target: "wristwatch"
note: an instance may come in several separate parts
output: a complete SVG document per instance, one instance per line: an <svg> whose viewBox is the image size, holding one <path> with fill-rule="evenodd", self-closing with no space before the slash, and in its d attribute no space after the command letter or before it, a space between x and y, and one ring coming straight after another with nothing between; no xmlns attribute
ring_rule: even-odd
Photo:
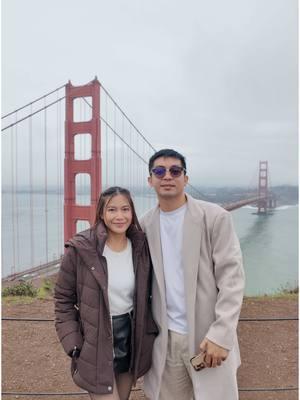
<svg viewBox="0 0 300 400"><path fill-rule="evenodd" d="M70 352L71 357L74 358L78 358L80 354L80 349L77 348L77 346L74 346L73 350Z"/></svg>

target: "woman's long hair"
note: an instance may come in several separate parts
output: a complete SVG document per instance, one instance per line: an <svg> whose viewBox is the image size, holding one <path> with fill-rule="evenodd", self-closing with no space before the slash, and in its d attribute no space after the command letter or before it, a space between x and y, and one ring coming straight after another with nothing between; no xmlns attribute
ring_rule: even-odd
<svg viewBox="0 0 300 400"><path fill-rule="evenodd" d="M94 225L95 226L101 221L104 223L102 216L103 216L104 212L105 205L110 201L110 199L117 195L122 195L126 197L128 201L131 208L132 214L132 220L131 225L135 226L138 230L141 230L140 224L139 224L134 205L130 192L127 189L116 186L114 186L107 189L103 192L102 192L100 196L97 204L95 220Z"/></svg>

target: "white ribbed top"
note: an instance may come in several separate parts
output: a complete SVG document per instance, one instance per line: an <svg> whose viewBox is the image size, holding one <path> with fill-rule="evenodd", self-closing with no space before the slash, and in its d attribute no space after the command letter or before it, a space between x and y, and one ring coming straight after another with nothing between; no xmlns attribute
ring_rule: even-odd
<svg viewBox="0 0 300 400"><path fill-rule="evenodd" d="M103 254L106 257L108 270L108 295L110 307L110 313L112 316L126 313L131 311L133 307L133 301L135 277L134 275L132 255L132 248L131 241L127 238L127 246L123 251L119 252L114 251L106 245L105 246Z"/></svg>

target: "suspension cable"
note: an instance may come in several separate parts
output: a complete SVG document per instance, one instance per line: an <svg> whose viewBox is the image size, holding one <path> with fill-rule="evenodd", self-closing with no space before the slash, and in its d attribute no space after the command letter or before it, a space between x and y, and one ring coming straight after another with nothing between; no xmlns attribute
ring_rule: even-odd
<svg viewBox="0 0 300 400"><path fill-rule="evenodd" d="M45 211L45 239L46 257L46 261L48 264L48 179L47 175L48 171L47 158L47 110L45 106L44 111L44 168L45 174L44 181L44 185L45 205L44 203Z"/></svg>
<svg viewBox="0 0 300 400"><path fill-rule="evenodd" d="M1 119L4 119L9 116L31 105L39 101L61 89L65 87L67 85L63 85L58 88L33 101L11 112L1 117Z"/></svg>
<svg viewBox="0 0 300 400"><path fill-rule="evenodd" d="M118 109L125 117L128 121L135 129L140 135L147 143L152 149L155 153L156 150L151 144L138 129L129 118L126 114L120 107L108 92L103 86L101 83L101 88L103 89L107 96L108 96Z"/></svg>
<svg viewBox="0 0 300 400"><path fill-rule="evenodd" d="M17 266L19 269L20 265L20 251L19 246L20 242L19 221L19 195L18 188L19 184L18 175L18 160L19 162L18 155L18 125L15 125L15 195L16 215L16 239L17 259ZM17 112L16 114L16 120L17 118Z"/></svg>
<svg viewBox="0 0 300 400"><path fill-rule="evenodd" d="M36 111L24 117L19 120L15 121L14 123L10 124L7 126L1 129L2 132L11 127L23 121L40 112L50 107L58 102L63 100L67 96L64 96L53 102L48 104L47 106L43 107Z"/></svg>
<svg viewBox="0 0 300 400"><path fill-rule="evenodd" d="M116 171L117 167L116 156L116 135L114 135L113 153L114 165L114 185L116 185ZM114 109L114 130L116 133L117 128L116 123L116 106ZM120 138L122 137L120 136L119 136Z"/></svg>
<svg viewBox="0 0 300 400"><path fill-rule="evenodd" d="M133 161L132 157L133 153L131 151L129 154L129 182L130 191L132 191L133 185ZM129 149L130 147L131 149L133 140L132 137L132 125L130 125L130 136L129 141L130 145ZM144 159L145 164L147 164L145 160Z"/></svg>
<svg viewBox="0 0 300 400"><path fill-rule="evenodd" d="M11 183L12 187L11 191L12 203L11 213L12 227L12 236L13 256L13 262L11 268L11 274L15 274L16 270L16 257L15 236L15 186L15 181L14 174L15 176L14 169L15 169L14 162L14 131L12 127L11 129L11 136L10 134L11 140Z"/></svg>
<svg viewBox="0 0 300 400"><path fill-rule="evenodd" d="M101 121L103 121L114 134L115 135L129 148L132 152L136 154L136 156L142 160L145 164L148 164L148 162L139 155L131 146L131 145L126 142L112 127L104 118L100 117Z"/></svg>
<svg viewBox="0 0 300 400"><path fill-rule="evenodd" d="M106 123L105 125L105 129L106 147L106 155L105 159L106 169L106 189L108 186L108 180L109 182L108 175L108 127ZM108 109L107 94L105 97L105 115L107 121L108 117Z"/></svg>
<svg viewBox="0 0 300 400"><path fill-rule="evenodd" d="M60 159L59 144L60 139L59 130L60 126L59 111L60 103L57 103L56 112L56 165L56 175L57 195L56 199L57 217L58 218L57 225L57 254L59 257L60 251L60 212L59 214L60 206L60 191L59 193L60 179L59 175L60 173L59 163Z"/></svg>
<svg viewBox="0 0 300 400"><path fill-rule="evenodd" d="M30 207L30 249L31 267L35 266L34 265L34 244L33 225L34 218L33 207L33 161L32 163L33 157L33 151L32 146L33 148L32 127L32 118L30 118L29 121L29 175L29 183L30 193L29 197ZM32 113L32 105L30 105L30 109Z"/></svg>
<svg viewBox="0 0 300 400"><path fill-rule="evenodd" d="M60 194L60 223L61 247L60 254L63 254L64 232L63 234L64 221L63 198L63 174L64 170L63 165L63 160L62 155L63 157L62 146L63 148L62 139L63 135L62 110L61 103L59 103L60 117L60 133L59 152L60 156L59 160L60 180L59 192Z"/></svg>
<svg viewBox="0 0 300 400"><path fill-rule="evenodd" d="M122 141L121 146L121 159L120 164L121 166L120 170L121 174L121 181L123 185L124 183L125 179L125 174L124 151L124 144ZM122 138L124 139L124 117L122 114L121 125Z"/></svg>
<svg viewBox="0 0 300 400"><path fill-rule="evenodd" d="M122 110L111 96L103 86L101 85L102 88L106 94L111 100L121 113L123 114L130 124L146 142L155 153L156 150L138 129L127 116ZM122 137L115 132L105 120L100 116L100 119L103 120L118 137L141 159L148 165L148 161L144 160L143 157L139 156L137 152L132 149L130 145L129 147L126 142L122 138ZM206 196L202 194L199 190L189 183L188 182L188 186L193 190L200 196L205 199L207 197ZM84 98L83 99L92 109L92 105Z"/></svg>

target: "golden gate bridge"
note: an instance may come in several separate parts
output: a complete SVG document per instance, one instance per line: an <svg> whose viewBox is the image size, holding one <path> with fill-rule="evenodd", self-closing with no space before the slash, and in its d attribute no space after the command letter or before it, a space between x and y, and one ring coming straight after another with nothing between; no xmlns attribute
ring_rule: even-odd
<svg viewBox="0 0 300 400"><path fill-rule="evenodd" d="M99 193L108 186L115 185L127 187L135 197L138 215L155 205L156 199L147 184L147 167L149 158L156 150L130 119L97 78L85 85L75 86L69 82L2 117L3 202L7 212L2 225L6 227L3 236L2 265L6 266L3 276L12 279L56 267L63 252L63 242L79 231L85 229L93 223ZM268 161L260 161L257 190L244 199L222 206L229 211L251 204L257 207L257 214L266 214L276 206L276 199L270 188ZM197 198L207 200L205 196L193 185L189 185L187 191Z"/></svg>

